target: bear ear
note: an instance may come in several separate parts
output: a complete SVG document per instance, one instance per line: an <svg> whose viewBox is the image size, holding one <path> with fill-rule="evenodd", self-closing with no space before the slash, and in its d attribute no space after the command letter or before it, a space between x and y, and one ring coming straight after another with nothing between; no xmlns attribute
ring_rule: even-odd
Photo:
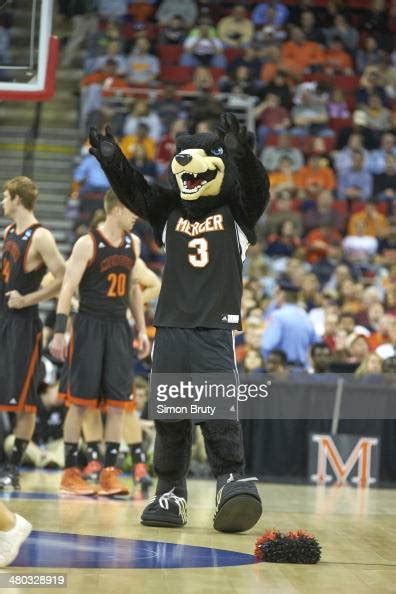
<svg viewBox="0 0 396 594"><path fill-rule="evenodd" d="M179 151L184 149L182 148L189 145L189 141L191 141L191 135L188 134L183 132L178 132L175 137L176 143L176 152L181 152Z"/></svg>

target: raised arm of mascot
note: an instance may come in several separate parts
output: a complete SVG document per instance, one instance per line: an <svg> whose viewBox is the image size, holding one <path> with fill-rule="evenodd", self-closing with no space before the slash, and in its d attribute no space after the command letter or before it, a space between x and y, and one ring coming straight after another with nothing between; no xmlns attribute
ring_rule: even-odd
<svg viewBox="0 0 396 594"><path fill-rule="evenodd" d="M161 237L163 229L169 215L175 207L181 206L191 220L202 220L209 211L223 204L228 204L236 221L244 232L251 244L255 242L254 226L265 209L269 200L269 183L266 170L253 152L254 138L238 121L234 114L226 113L221 116L215 133L189 134L178 135L176 139L176 154L170 165L169 172L170 187L166 188L156 184L148 184L143 176L131 166L116 143L108 128L105 135L99 134L95 129L91 129L90 139L91 145L90 151L99 161L119 199L130 209L153 226L158 244L162 243Z"/></svg>

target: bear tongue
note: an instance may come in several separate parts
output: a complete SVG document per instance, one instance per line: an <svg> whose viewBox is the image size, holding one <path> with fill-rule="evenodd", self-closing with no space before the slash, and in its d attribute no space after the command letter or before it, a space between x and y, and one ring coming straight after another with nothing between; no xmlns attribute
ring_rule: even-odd
<svg viewBox="0 0 396 594"><path fill-rule="evenodd" d="M192 179L188 179L186 183L187 187L187 189L193 189L201 184L201 182L199 178L190 178Z"/></svg>

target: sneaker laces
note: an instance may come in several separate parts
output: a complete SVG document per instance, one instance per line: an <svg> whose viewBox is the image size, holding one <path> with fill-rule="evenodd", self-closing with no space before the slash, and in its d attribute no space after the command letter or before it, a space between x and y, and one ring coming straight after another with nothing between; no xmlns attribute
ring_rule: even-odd
<svg viewBox="0 0 396 594"><path fill-rule="evenodd" d="M216 498L216 510L217 512L219 506L222 495L222 493L224 489L227 485L228 484L232 482L243 482L254 481L258 481L258 477L249 477L238 479L235 481L233 473L230 473L229 477L224 485L221 487L217 493Z"/></svg>
<svg viewBox="0 0 396 594"><path fill-rule="evenodd" d="M187 509L186 500L182 497L180 497L174 494L175 486L172 490L161 495L158 499L159 504L162 509L168 510L170 502L172 502L176 504L178 508L178 512L180 517L182 518L183 522L187 522ZM153 502L156 498L155 496Z"/></svg>

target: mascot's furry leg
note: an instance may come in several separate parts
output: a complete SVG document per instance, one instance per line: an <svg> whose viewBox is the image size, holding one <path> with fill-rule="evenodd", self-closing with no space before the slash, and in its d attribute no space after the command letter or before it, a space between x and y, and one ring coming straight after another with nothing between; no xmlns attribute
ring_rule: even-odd
<svg viewBox="0 0 396 594"><path fill-rule="evenodd" d="M217 480L216 509L214 520L214 529L224 532L243 532L253 527L261 517L262 509L261 501L255 484L252 479L243 478L244 462L244 457L242 435L242 431L239 421L213 420L201 424L209 463Z"/></svg>
<svg viewBox="0 0 396 594"><path fill-rule="evenodd" d="M190 462L192 435L192 427L190 419L180 421L155 421L156 433L154 456L154 469L158 479L155 497L144 510L142 516L142 524L151 526L172 527L181 527L187 522L186 504L187 498L187 488L186 479Z"/></svg>

